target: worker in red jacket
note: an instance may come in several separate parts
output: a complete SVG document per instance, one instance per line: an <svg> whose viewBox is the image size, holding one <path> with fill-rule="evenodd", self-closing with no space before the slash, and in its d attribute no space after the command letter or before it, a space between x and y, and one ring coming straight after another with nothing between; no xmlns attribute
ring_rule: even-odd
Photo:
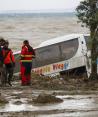
<svg viewBox="0 0 98 117"><path fill-rule="evenodd" d="M32 63L32 59L35 58L35 52L33 48L29 45L29 41L27 40L26 39L23 43L22 49L21 52L20 67L21 65L20 69L21 81L22 81L21 84L24 85L30 85L31 83L31 75Z"/></svg>
<svg viewBox="0 0 98 117"><path fill-rule="evenodd" d="M3 54L3 62L5 66L5 85L7 83L11 86L12 86L11 82L13 75L15 64L15 60L12 50L7 46L9 46L9 42L6 40L2 50Z"/></svg>
<svg viewBox="0 0 98 117"><path fill-rule="evenodd" d="M3 66L3 54L2 49L5 42L4 38L2 37L0 37L0 86L4 86L5 84L5 70Z"/></svg>

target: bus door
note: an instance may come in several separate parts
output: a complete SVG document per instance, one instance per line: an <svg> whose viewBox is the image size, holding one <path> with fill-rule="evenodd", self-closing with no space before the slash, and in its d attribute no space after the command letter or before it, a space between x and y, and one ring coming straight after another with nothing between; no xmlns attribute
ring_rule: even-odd
<svg viewBox="0 0 98 117"><path fill-rule="evenodd" d="M87 73L88 77L90 76L91 72L91 62L90 58L91 54L89 46L89 38L91 38L87 35L88 36L83 36L85 43L85 47L86 49L85 54L86 66Z"/></svg>
<svg viewBox="0 0 98 117"><path fill-rule="evenodd" d="M82 54L84 58L84 62L86 67L87 76L89 77L91 72L91 68L90 61L89 52L90 54L88 47L88 37L83 36L79 37L81 38L80 41L82 50Z"/></svg>

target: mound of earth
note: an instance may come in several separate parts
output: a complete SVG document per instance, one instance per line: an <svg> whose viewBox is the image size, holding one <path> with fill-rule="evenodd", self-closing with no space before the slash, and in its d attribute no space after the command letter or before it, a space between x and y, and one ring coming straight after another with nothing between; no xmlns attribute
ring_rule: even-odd
<svg viewBox="0 0 98 117"><path fill-rule="evenodd" d="M53 103L51 104L55 103L58 103L63 101L63 100L54 96L50 94L46 94L42 93L43 94L40 94L37 98L32 101L35 103L43 103L41 104L49 103Z"/></svg>

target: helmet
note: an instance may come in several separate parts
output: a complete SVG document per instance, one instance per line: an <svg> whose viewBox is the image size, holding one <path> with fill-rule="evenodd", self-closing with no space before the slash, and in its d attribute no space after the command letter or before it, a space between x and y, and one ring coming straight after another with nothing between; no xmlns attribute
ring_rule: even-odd
<svg viewBox="0 0 98 117"><path fill-rule="evenodd" d="M23 42L25 45L29 45L29 41L28 40L24 40Z"/></svg>
<svg viewBox="0 0 98 117"><path fill-rule="evenodd" d="M4 38L2 37L0 37L0 46L3 46L5 42Z"/></svg>

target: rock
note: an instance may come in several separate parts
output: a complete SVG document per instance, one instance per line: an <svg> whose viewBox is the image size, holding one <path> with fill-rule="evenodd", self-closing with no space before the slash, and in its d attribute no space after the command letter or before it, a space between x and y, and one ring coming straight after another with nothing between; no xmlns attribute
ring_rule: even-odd
<svg viewBox="0 0 98 117"><path fill-rule="evenodd" d="M32 101L35 103L43 103L41 104L48 103L58 103L63 101L63 100L52 95L48 94L42 94L44 93L40 94L35 100Z"/></svg>

